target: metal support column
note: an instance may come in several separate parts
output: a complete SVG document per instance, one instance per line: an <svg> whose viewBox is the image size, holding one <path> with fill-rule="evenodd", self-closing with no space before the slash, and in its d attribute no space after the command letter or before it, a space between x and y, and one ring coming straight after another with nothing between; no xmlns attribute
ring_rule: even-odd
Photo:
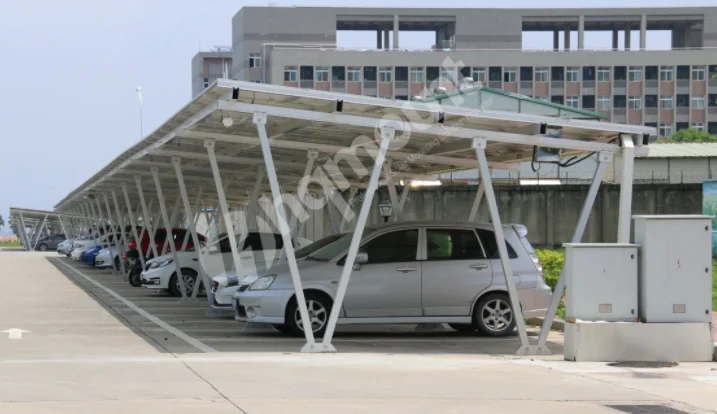
<svg viewBox="0 0 717 414"><path fill-rule="evenodd" d="M574 243L580 243L587 225L596 198L607 167L612 160L612 154L604 153L598 154L598 164L581 211L571 242ZM566 283L562 268L559 279L554 289L550 304L541 328L540 334L537 345L531 348L531 354L550 354L549 350L545 345L559 304L562 297L562 293L566 286Z"/></svg>
<svg viewBox="0 0 717 414"><path fill-rule="evenodd" d="M582 50L584 49L584 45L585 23L585 18L584 14L579 16L578 25L578 50Z"/></svg>
<svg viewBox="0 0 717 414"><path fill-rule="evenodd" d="M345 210L342 214L342 219L340 225L339 232L343 233L349 221L353 220L354 216L353 207L358 189L357 187L351 187L349 190L349 197L347 205Z"/></svg>
<svg viewBox="0 0 717 414"><path fill-rule="evenodd" d="M642 16L641 14L640 29L640 50L644 50L646 49L647 23L647 16L643 14Z"/></svg>
<svg viewBox="0 0 717 414"><path fill-rule="evenodd" d="M104 248L111 249L110 234L108 227L111 230L113 226L109 223L110 217L102 219L102 211L101 204L99 198L99 194L95 198L97 208L98 216L103 223L104 236L103 238L106 242L106 247L100 243L100 247Z"/></svg>
<svg viewBox="0 0 717 414"><path fill-rule="evenodd" d="M34 251L35 250L40 239L42 234L42 230L47 222L48 214L45 214L38 228L37 234L34 242L32 250Z"/></svg>
<svg viewBox="0 0 717 414"><path fill-rule="evenodd" d="M247 218L248 222L247 227L252 230L258 230L258 222L257 218L258 210L258 199L260 192L262 183L264 179L265 174L265 170L264 166L257 166L256 179L250 195L250 198L247 210Z"/></svg>
<svg viewBox="0 0 717 414"><path fill-rule="evenodd" d="M402 182L404 182L403 189L401 193L399 202L398 209L399 214L402 214L409 194L411 189L411 180L407 179Z"/></svg>
<svg viewBox="0 0 717 414"><path fill-rule="evenodd" d="M193 211L188 196L181 167L181 157L172 157L172 161L179 186L181 198L188 221L189 228L195 248L200 266L200 274L201 280L207 293L207 299L210 306L211 304L211 298L209 293L211 288L211 281L205 270L205 267L195 223L192 216ZM199 280L196 280L191 298L195 298L199 290ZM196 198L198 203L199 197L203 190L203 186L199 191L199 196Z"/></svg>
<svg viewBox="0 0 717 414"><path fill-rule="evenodd" d="M179 285L182 299L186 299L187 295L186 288L177 253L175 244L173 240L172 227L167 211L164 197L159 177L159 172L158 167L151 167L151 170L156 188L160 209L165 226L166 238L169 242L170 248L173 258L173 266L174 264L176 278ZM172 283L170 279L170 284Z"/></svg>
<svg viewBox="0 0 717 414"><path fill-rule="evenodd" d="M169 245L173 243L173 234L172 230L175 226L181 202L181 196L178 196L173 206L170 216L169 223L166 223L170 230L168 231L167 236L160 252L160 256L166 255Z"/></svg>
<svg viewBox="0 0 717 414"><path fill-rule="evenodd" d="M112 233L115 245L115 248L118 254L118 258L120 256L121 240L117 232L119 227L121 232L123 233L122 224L118 218L118 222L112 224ZM108 250L110 254L110 259L112 262L112 272L121 272L121 274L124 274L123 265L121 265L121 269L116 269L114 265L114 257L112 247L110 243L108 243ZM107 194L104 194L103 196L109 220L114 221L112 218L112 214L109 201ZM117 211L118 216L120 211Z"/></svg>
<svg viewBox="0 0 717 414"><path fill-rule="evenodd" d="M241 264L240 253L237 243L236 233L234 229L234 225L232 221L218 165L215 152L215 141L209 139L204 142L210 162L221 211L227 231L227 236L232 254L235 272L239 276L242 268Z"/></svg>
<svg viewBox="0 0 717 414"><path fill-rule="evenodd" d="M126 183L122 183L121 186L123 193L125 201L126 206L128 211L129 219L132 231L132 234L135 240L138 252L139 252L140 260L143 270L145 267L145 263L144 256L141 251L141 240L137 230L138 225L136 219L137 214L133 212L128 193Z"/></svg>
<svg viewBox="0 0 717 414"><path fill-rule="evenodd" d="M160 257L157 253L156 245L154 239L154 233L152 224L150 222L149 212L147 208L145 199L141 183L141 176L138 175L134 177L136 184L142 209L143 220L144 226L146 230L149 234L149 244L154 257ZM141 247L141 239L137 241L138 250L142 256ZM161 210L161 203L160 208Z"/></svg>
<svg viewBox="0 0 717 414"><path fill-rule="evenodd" d="M389 159L383 165L383 169L385 182L388 190L391 203L393 207L393 221L398 221L400 212L398 211L399 207L399 201L396 190L392 175L391 168L391 160Z"/></svg>
<svg viewBox="0 0 717 414"><path fill-rule="evenodd" d="M372 204L388 149L390 142L395 138L395 130L390 128L385 127L380 130L381 140L379 150L376 156L375 162L357 220L356 224L339 282L335 299L329 319L326 331L322 343L323 347L322 352L336 352L335 348L331 343L348 285L350 276L354 266L356 257L364 230Z"/></svg>
<svg viewBox="0 0 717 414"><path fill-rule="evenodd" d="M274 206L280 231L283 241L290 272L295 290L296 299L307 344L300 350L303 352L322 352L325 348L319 347L315 342L312 327L312 320L309 315L302 284L299 273L294 250L292 243L291 230L287 221L285 208L271 151L270 142L266 130L267 115L263 113L254 113L253 118L253 122L257 127L258 134L260 139L263 157L271 189Z"/></svg>
<svg viewBox="0 0 717 414"><path fill-rule="evenodd" d="M485 185L486 198L489 209L499 254L501 260L507 288L508 288L509 297L522 347L518 350L518 354L527 354L529 343L517 289L515 284L512 267L509 258L502 226L499 214L495 193L492 184L489 167L485 152L487 140L480 138L475 138L473 143L478 161L482 181Z"/></svg>
<svg viewBox="0 0 717 414"><path fill-rule="evenodd" d="M27 230L22 212L23 211L19 211L19 218L20 224L19 229L18 229L25 248L27 250L31 250L31 246L32 246L30 242L27 234Z"/></svg>
<svg viewBox="0 0 717 414"><path fill-rule="evenodd" d="M118 257L120 266L120 270L123 276L127 273L126 270L123 257L126 250L126 244L128 240L128 236L125 230L125 224L123 216L117 199L116 193L113 189L112 193L113 202L117 216L118 221L120 229L121 240L117 241L116 239L117 253ZM131 215L131 210L127 213Z"/></svg>
<svg viewBox="0 0 717 414"><path fill-rule="evenodd" d="M620 193L618 219L618 232L617 243L630 243L631 217L632 201L635 149L632 136L625 134L621 134L620 138L622 142L622 174L620 184Z"/></svg>
<svg viewBox="0 0 717 414"><path fill-rule="evenodd" d="M480 204L484 195L485 189L485 183L481 176L481 182L479 185L471 210L469 214L468 221L471 222L475 221L479 210Z"/></svg>

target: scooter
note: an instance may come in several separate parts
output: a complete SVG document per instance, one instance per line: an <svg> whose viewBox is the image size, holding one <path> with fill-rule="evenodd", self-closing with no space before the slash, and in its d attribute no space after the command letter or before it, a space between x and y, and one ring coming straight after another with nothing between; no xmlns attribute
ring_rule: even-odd
<svg viewBox="0 0 717 414"><path fill-rule="evenodd" d="M136 249L132 249L127 251L127 257L129 262L128 279L129 284L134 287L141 287L141 279L142 267L139 255L139 253Z"/></svg>

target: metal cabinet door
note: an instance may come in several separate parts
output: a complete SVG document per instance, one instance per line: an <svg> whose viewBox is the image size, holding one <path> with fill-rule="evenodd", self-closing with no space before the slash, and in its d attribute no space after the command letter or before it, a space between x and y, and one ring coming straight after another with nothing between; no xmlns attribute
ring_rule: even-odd
<svg viewBox="0 0 717 414"><path fill-rule="evenodd" d="M426 260L422 262L422 308L425 316L467 316L471 315L473 301L479 294L490 286L493 278L491 260L487 259L474 230L470 229L435 228L425 228L425 244Z"/></svg>
<svg viewBox="0 0 717 414"><path fill-rule="evenodd" d="M418 237L418 229L400 230L382 234L365 243L360 250L367 253L369 262L353 272L347 289L344 306L347 317L351 318L372 317L398 317L421 316L421 264L417 259Z"/></svg>

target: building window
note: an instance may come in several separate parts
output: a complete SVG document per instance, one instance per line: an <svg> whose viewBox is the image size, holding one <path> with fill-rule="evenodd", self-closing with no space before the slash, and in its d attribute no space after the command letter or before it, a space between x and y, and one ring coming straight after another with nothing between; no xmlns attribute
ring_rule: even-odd
<svg viewBox="0 0 717 414"><path fill-rule="evenodd" d="M410 82L418 83L422 83L425 82L424 71L425 70L421 67L411 67L410 70Z"/></svg>
<svg viewBox="0 0 717 414"><path fill-rule="evenodd" d="M691 99L692 103L692 107L696 109L705 109L705 96L703 95L693 95Z"/></svg>
<svg viewBox="0 0 717 414"><path fill-rule="evenodd" d="M593 95L583 95L582 98L582 107L588 109L594 109L595 107L595 96Z"/></svg>
<svg viewBox="0 0 717 414"><path fill-rule="evenodd" d="M249 56L249 67L252 68L261 68L262 63L261 54L257 53L250 53Z"/></svg>
<svg viewBox="0 0 717 414"><path fill-rule="evenodd" d="M579 97L577 96L569 96L567 97L566 98L566 105L575 108L579 108Z"/></svg>
<svg viewBox="0 0 717 414"><path fill-rule="evenodd" d="M312 66L300 66L299 70L300 78L301 81L313 81L314 75L314 67Z"/></svg>
<svg viewBox="0 0 717 414"><path fill-rule="evenodd" d="M629 75L629 81L642 81L642 67L636 66L630 66L629 68L629 72L628 77Z"/></svg>
<svg viewBox="0 0 717 414"><path fill-rule="evenodd" d="M678 65L676 68L676 79L681 80L689 80L690 78L690 66L688 65Z"/></svg>
<svg viewBox="0 0 717 414"><path fill-rule="evenodd" d="M533 80L533 74L534 72L533 67L521 67L520 70L520 79L521 81L532 82Z"/></svg>
<svg viewBox="0 0 717 414"><path fill-rule="evenodd" d="M392 68L390 67L379 67L379 82L388 82L388 83L392 82Z"/></svg>
<svg viewBox="0 0 717 414"><path fill-rule="evenodd" d="M610 67L598 67L597 72L597 78L598 82L610 82L611 79L610 74Z"/></svg>
<svg viewBox="0 0 717 414"><path fill-rule="evenodd" d="M444 82L456 83L456 69L454 68L441 67L441 81Z"/></svg>
<svg viewBox="0 0 717 414"><path fill-rule="evenodd" d="M492 82L501 82L502 76L502 67L489 67L489 81Z"/></svg>
<svg viewBox="0 0 717 414"><path fill-rule="evenodd" d="M566 71L566 78L567 82L579 82L580 80L580 69L576 67L568 67Z"/></svg>
<svg viewBox="0 0 717 414"><path fill-rule="evenodd" d="M551 103L562 105L564 104L564 97L561 95L554 95L552 96L551 97Z"/></svg>
<svg viewBox="0 0 717 414"><path fill-rule="evenodd" d="M517 68L513 67L506 67L508 68L504 68L503 77L503 81L506 82L517 82Z"/></svg>
<svg viewBox="0 0 717 414"><path fill-rule="evenodd" d="M472 70L472 77L475 82L479 82L484 83L486 82L486 68L482 67L474 67Z"/></svg>
<svg viewBox="0 0 717 414"><path fill-rule="evenodd" d="M626 108L627 100L625 95L614 95L613 100L613 107L617 109L622 109Z"/></svg>
<svg viewBox="0 0 717 414"><path fill-rule="evenodd" d="M329 68L324 66L325 67L316 67L316 81L319 82L328 82L329 80Z"/></svg>
<svg viewBox="0 0 717 414"><path fill-rule="evenodd" d="M704 123L700 122L695 122L691 124L691 128L692 128L700 132L703 132L704 130Z"/></svg>
<svg viewBox="0 0 717 414"><path fill-rule="evenodd" d="M536 68L534 73L535 77L535 82L542 82L540 83L548 82L548 68L546 67L539 67L541 68Z"/></svg>
<svg viewBox="0 0 717 414"><path fill-rule="evenodd" d="M364 81L369 82L376 82L377 78L377 68L374 66L364 66L363 71L363 77Z"/></svg>
<svg viewBox="0 0 717 414"><path fill-rule="evenodd" d="M611 108L611 101L610 96L599 96L597 99L597 109L602 110L610 110Z"/></svg>
<svg viewBox="0 0 717 414"><path fill-rule="evenodd" d="M676 97L676 107L679 108L689 108L690 100L690 96L687 94L678 94Z"/></svg>
<svg viewBox="0 0 717 414"><path fill-rule="evenodd" d="M660 80L663 81L673 81L674 77L674 67L672 66L661 66L660 69Z"/></svg>
<svg viewBox="0 0 717 414"><path fill-rule="evenodd" d="M697 66L692 68L692 80L699 81L704 81L705 79L705 68L700 66Z"/></svg>
<svg viewBox="0 0 717 414"><path fill-rule="evenodd" d="M596 77L596 73L595 68L594 66L584 66L582 71L583 75L583 81L595 81Z"/></svg>
<svg viewBox="0 0 717 414"><path fill-rule="evenodd" d="M659 134L664 137L670 137L673 133L673 125L670 123L660 123L659 126Z"/></svg>
<svg viewBox="0 0 717 414"><path fill-rule="evenodd" d="M350 82L361 82L361 69L362 68L353 66L354 67L348 67L347 70L347 81Z"/></svg>
<svg viewBox="0 0 717 414"><path fill-rule="evenodd" d="M297 66L285 66L284 71L284 81L287 82L296 82L297 80Z"/></svg>
<svg viewBox="0 0 717 414"><path fill-rule="evenodd" d="M675 125L675 130L677 131L684 130L688 129L690 124L687 122L677 122Z"/></svg>
<svg viewBox="0 0 717 414"><path fill-rule="evenodd" d="M551 81L564 81L564 67L551 67Z"/></svg>
<svg viewBox="0 0 717 414"><path fill-rule="evenodd" d="M394 77L396 82L408 82L409 73L408 72L408 67L404 66L397 66L395 67L394 68Z"/></svg>
<svg viewBox="0 0 717 414"><path fill-rule="evenodd" d="M207 88L209 85L209 79L207 78L203 78L203 82L204 88Z"/></svg>
<svg viewBox="0 0 717 414"><path fill-rule="evenodd" d="M345 70L345 66L332 66L331 69L331 78L332 82L342 82L346 80L345 76L346 76Z"/></svg>
<svg viewBox="0 0 717 414"><path fill-rule="evenodd" d="M657 108L658 106L658 100L657 95L645 95L645 108Z"/></svg>
<svg viewBox="0 0 717 414"><path fill-rule="evenodd" d="M630 96L628 99L628 109L639 110L643 109L642 108L642 100L640 96Z"/></svg>
<svg viewBox="0 0 717 414"><path fill-rule="evenodd" d="M614 80L617 81L623 81L627 79L627 67L625 66L617 66L613 68L614 74Z"/></svg>
<svg viewBox="0 0 717 414"><path fill-rule="evenodd" d="M669 95L662 95L660 98L660 108L665 109L673 109L673 96Z"/></svg>

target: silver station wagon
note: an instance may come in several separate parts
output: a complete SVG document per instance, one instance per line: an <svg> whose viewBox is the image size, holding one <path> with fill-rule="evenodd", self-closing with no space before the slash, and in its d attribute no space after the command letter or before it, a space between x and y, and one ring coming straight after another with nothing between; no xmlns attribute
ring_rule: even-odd
<svg viewBox="0 0 717 414"><path fill-rule="evenodd" d="M490 224L455 222L404 222L387 225L378 229L366 228L349 282L338 324L393 324L448 323L452 328L462 332L479 331L490 336L506 336L514 330L516 321L509 298L494 233ZM272 267L270 273L247 277L236 292L232 304L238 321L273 324L277 330L303 336L303 328L288 265ZM313 331L319 337L325 330L352 235L348 234L314 252L298 263ZM552 292L545 283L542 268L533 248L526 237L527 229L521 225L503 225L515 283L518 289L523 315L527 317L545 316Z"/></svg>

